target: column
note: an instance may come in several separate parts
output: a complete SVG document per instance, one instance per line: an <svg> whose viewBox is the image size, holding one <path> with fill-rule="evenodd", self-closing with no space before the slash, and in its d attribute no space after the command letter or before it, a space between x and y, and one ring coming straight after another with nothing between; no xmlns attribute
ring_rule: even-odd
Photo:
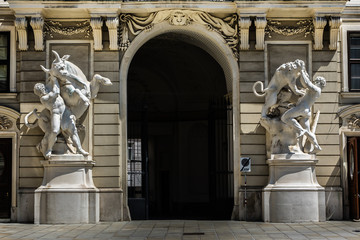
<svg viewBox="0 0 360 240"><path fill-rule="evenodd" d="M35 45L34 47L36 51L42 51L44 50L43 37L43 29L44 21L42 17L32 17L30 23L30 24L33 29L35 41Z"/></svg>
<svg viewBox="0 0 360 240"><path fill-rule="evenodd" d="M101 18L102 17L93 17L95 18L91 18L90 23L91 26L93 31L94 45L94 50L102 50L103 46L102 43L102 28L103 22Z"/></svg>
<svg viewBox="0 0 360 240"><path fill-rule="evenodd" d="M341 26L341 18L338 16L332 16L329 23L330 29L330 42L329 49L332 50L336 50L337 48L338 35L340 24Z"/></svg>
<svg viewBox="0 0 360 240"><path fill-rule="evenodd" d="M325 18L326 17L315 17L313 20L315 32L314 35L314 47L313 45L314 50L322 50L323 46L323 37L324 27L325 27L327 22Z"/></svg>
<svg viewBox="0 0 360 240"><path fill-rule="evenodd" d="M110 44L109 46L110 50L117 50L119 49L118 44L118 34L119 18L117 17L108 17L106 23L107 28L108 26L109 36L109 40Z"/></svg>
<svg viewBox="0 0 360 240"><path fill-rule="evenodd" d="M240 33L240 49L243 50L249 50L250 45L249 44L249 27L251 26L251 22L250 17L240 17L239 21Z"/></svg>
<svg viewBox="0 0 360 240"><path fill-rule="evenodd" d="M18 34L18 38L19 44L18 46L20 51L24 51L28 50L27 37L27 21L25 17L17 17L15 21L15 26Z"/></svg>
<svg viewBox="0 0 360 240"><path fill-rule="evenodd" d="M267 24L267 22L266 17L256 17L255 23L256 29L256 42L255 49L258 50L264 50L264 46L265 46L264 42L265 38L265 28Z"/></svg>

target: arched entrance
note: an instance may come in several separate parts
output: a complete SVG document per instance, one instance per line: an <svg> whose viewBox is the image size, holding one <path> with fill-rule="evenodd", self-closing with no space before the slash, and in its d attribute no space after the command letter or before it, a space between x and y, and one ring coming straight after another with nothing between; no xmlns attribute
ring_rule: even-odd
<svg viewBox="0 0 360 240"><path fill-rule="evenodd" d="M231 148L233 143L236 147L239 142L238 67L230 49L219 35L195 24L191 26L171 26L166 23L159 23L149 32L141 33L132 43L123 58L120 71L120 88L121 94L120 115L122 123L122 132L128 135L121 138L122 149L128 154L126 160L134 157L134 164L127 169L134 174L126 179L127 183L134 185L129 190L129 198L135 196L136 211L150 213L149 217L144 214L143 218L212 218L231 219L232 208L236 219L238 203L237 190L230 199L232 203L228 204L212 201L230 188L232 194L239 186L238 166L239 148ZM232 97L234 113L229 116L223 96L234 91ZM225 172L234 171L235 175L228 175L222 179L222 185L213 180L217 178L211 175L218 170ZM137 157L150 164L140 163L136 166ZM210 214L216 212L216 205L224 215ZM215 152L225 152L224 157ZM225 130L219 127L221 120ZM220 143L222 138L226 139L225 143ZM156 62L162 59L162 65ZM125 143L130 149L124 149ZM232 126L226 124L235 122ZM218 113L213 114L215 108ZM133 209L132 216L136 215Z"/></svg>

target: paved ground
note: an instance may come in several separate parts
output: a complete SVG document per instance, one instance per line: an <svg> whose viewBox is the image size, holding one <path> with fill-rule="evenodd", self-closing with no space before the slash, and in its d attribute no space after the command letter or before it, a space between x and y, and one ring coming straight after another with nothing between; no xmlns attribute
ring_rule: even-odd
<svg viewBox="0 0 360 240"><path fill-rule="evenodd" d="M17 239L28 240L32 239L53 240L73 240L71 239L82 240L95 239L132 240L189 239L203 239L207 240L218 239L222 240L235 239L258 239L262 240L273 239L341 239L360 240L360 223L348 221L331 221L323 223L312 223L272 224L260 222L220 221L192 221L174 220L168 221L165 220L161 221L143 221L121 222L93 224L51 225L18 224L8 223L0 223L0 239Z"/></svg>

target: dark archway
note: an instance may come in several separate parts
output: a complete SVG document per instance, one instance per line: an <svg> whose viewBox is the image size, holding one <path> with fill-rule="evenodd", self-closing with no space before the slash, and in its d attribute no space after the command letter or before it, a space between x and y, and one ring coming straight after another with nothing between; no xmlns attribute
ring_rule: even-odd
<svg viewBox="0 0 360 240"><path fill-rule="evenodd" d="M229 150L229 145L232 135L232 128L229 124L229 120L232 116L230 107L224 97L227 93L225 76L221 66L205 51L200 48L188 43L189 39L179 34L164 34L152 39L143 45L135 55L130 65L127 82L128 88L128 144L129 148L128 183L129 207L133 219L139 218L186 219L230 219L233 206L233 180L231 154Z"/></svg>

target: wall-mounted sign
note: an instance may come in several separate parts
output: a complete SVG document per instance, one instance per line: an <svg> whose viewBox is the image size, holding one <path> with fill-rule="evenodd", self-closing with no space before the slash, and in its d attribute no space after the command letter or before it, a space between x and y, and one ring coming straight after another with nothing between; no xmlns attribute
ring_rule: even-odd
<svg viewBox="0 0 360 240"><path fill-rule="evenodd" d="M240 166L240 171L243 172L251 172L251 158L249 157L241 157Z"/></svg>

